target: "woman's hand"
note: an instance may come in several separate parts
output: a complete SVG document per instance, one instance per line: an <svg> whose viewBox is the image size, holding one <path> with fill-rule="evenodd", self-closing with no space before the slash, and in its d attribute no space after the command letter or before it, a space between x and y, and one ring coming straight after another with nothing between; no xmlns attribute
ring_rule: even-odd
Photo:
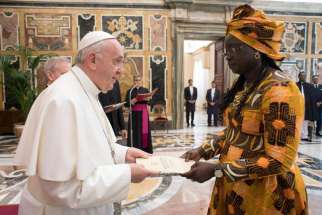
<svg viewBox="0 0 322 215"><path fill-rule="evenodd" d="M203 150L201 147L197 147L199 148L192 149L186 152L182 155L179 157L183 158L187 161L191 160L198 161L202 158Z"/></svg>
<svg viewBox="0 0 322 215"><path fill-rule="evenodd" d="M220 168L219 164L210 163L204 162L197 162L193 165L192 166L190 171L180 175L184 177L185 177L192 180L192 181L196 181L200 183L202 183L214 177L214 174L215 170Z"/></svg>

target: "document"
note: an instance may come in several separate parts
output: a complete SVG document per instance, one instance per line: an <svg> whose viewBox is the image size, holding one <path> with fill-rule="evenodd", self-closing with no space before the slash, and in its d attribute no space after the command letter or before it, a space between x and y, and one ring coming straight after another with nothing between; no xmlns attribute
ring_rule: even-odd
<svg viewBox="0 0 322 215"><path fill-rule="evenodd" d="M152 156L147 159L140 158L136 159L136 163L139 164L143 165L146 169L153 171L160 172L161 175L179 175L183 173L188 172L191 168L191 166L196 162L192 161L185 162L185 160L181 158L174 157L168 156Z"/></svg>
<svg viewBox="0 0 322 215"><path fill-rule="evenodd" d="M106 113L114 111L122 107L126 102L120 102L122 103L111 104L113 105L104 106L103 108Z"/></svg>
<svg viewBox="0 0 322 215"><path fill-rule="evenodd" d="M148 93L139 94L138 93L136 97L137 101L142 101L147 98L151 97L157 92L159 88L155 88L152 92Z"/></svg>

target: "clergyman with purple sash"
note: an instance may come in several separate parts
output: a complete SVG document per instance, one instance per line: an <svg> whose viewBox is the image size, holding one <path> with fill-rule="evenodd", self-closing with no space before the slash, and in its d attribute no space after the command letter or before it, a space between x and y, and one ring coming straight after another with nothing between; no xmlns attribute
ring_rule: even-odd
<svg viewBox="0 0 322 215"><path fill-rule="evenodd" d="M138 100L137 97L138 94L142 94L149 93L149 89L142 87L142 78L139 76L134 76L134 87L128 90L126 96L126 102L127 100L126 106L129 107L131 102L131 106L132 114L128 117L132 116L132 120L128 120L128 146L132 145L131 144L131 139L133 139L133 146L142 150L149 153L153 153L152 141L151 134L150 126L148 108L150 96L142 100ZM132 121L132 129L133 133L131 138L131 128L130 123ZM132 89L131 95L129 94ZM131 100L130 102L130 98L131 96Z"/></svg>

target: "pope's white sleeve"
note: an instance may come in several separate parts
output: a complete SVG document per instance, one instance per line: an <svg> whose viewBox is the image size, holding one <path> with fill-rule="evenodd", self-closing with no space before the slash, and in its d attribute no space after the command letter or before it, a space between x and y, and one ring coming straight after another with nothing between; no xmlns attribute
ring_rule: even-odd
<svg viewBox="0 0 322 215"><path fill-rule="evenodd" d="M71 208L84 208L101 206L115 202L118 202L127 198L129 187L131 180L131 170L129 165L125 164L118 165L109 165L98 167L92 174L82 181L75 179L64 182L56 182L40 179L40 188L46 196L48 202L59 206Z"/></svg>
<svg viewBox="0 0 322 215"><path fill-rule="evenodd" d="M129 148L130 147L123 146L119 144L115 143L117 144L114 144L115 148L115 155L116 153L115 159L116 163L124 163L126 162L125 158L126 160L126 155L127 151Z"/></svg>

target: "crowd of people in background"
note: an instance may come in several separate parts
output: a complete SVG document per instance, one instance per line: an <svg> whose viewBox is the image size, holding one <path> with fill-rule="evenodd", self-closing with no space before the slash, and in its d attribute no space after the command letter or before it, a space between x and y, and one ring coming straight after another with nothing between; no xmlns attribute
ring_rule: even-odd
<svg viewBox="0 0 322 215"><path fill-rule="evenodd" d="M322 105L322 86L319 82L319 75L312 75L312 83L306 82L306 73L302 71L298 76L299 81L296 83L301 93L304 97L305 101L305 113L304 120L301 133L301 139L305 141L312 141L314 130L317 137L322 137L320 133L321 127L321 119L322 115L321 114L322 108L321 103Z"/></svg>
<svg viewBox="0 0 322 215"><path fill-rule="evenodd" d="M313 133L317 137L322 137L321 125L322 121L322 84L319 83L319 75L313 75L311 84L305 80L307 75L305 72L301 71L298 76L298 81L296 83L301 93L305 99L305 113L304 120L301 132L301 139L305 141L309 141L311 142L313 138ZM222 97L219 90L216 87L215 81L211 81L211 88L207 90L205 101L206 101L206 110L208 117L207 122L209 126L217 126L220 124L218 123L220 116L220 105ZM186 119L187 127L191 126L194 127L194 116L196 109L197 92L197 88L193 86L193 80L189 78L188 82L188 86L184 90L185 107L186 115Z"/></svg>

